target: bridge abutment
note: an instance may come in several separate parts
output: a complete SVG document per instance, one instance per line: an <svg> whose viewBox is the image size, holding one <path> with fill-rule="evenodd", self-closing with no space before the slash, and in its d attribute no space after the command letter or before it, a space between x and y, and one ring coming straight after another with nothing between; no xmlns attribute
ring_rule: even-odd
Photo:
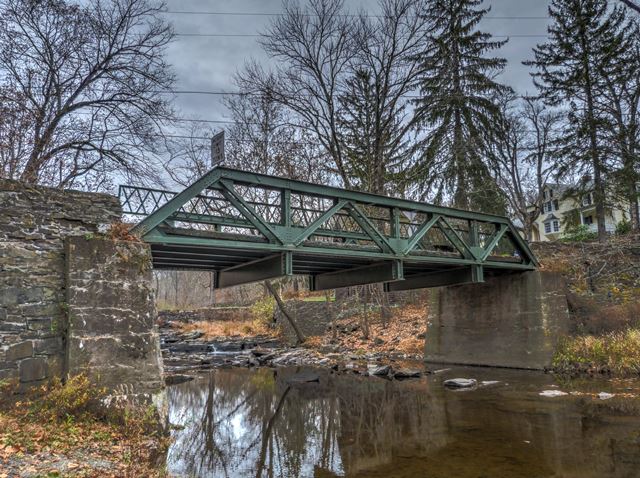
<svg viewBox="0 0 640 478"><path fill-rule="evenodd" d="M88 374L96 385L103 386L116 392L145 393L162 386L162 368L151 280L150 254L147 244L125 241L113 241L100 237L110 224L121 219L121 209L118 199L109 195L31 186L16 181L0 180L0 380L15 379L24 387L36 386L49 380L84 373Z"/></svg>
<svg viewBox="0 0 640 478"><path fill-rule="evenodd" d="M487 278L486 283L444 287L433 290L429 309L425 357L427 362L452 364L491 366L530 369L543 369L549 366L559 338L569 332L569 315L564 280L559 274L539 271L510 274Z"/></svg>
<svg viewBox="0 0 640 478"><path fill-rule="evenodd" d="M97 238L69 237L66 242L66 292L67 302L66 373L71 376L83 374L107 389L122 393L153 393L163 387L162 370L162 360L159 344L159 335L156 324L156 308L152 280L151 257L149 246L143 243L106 240Z"/></svg>

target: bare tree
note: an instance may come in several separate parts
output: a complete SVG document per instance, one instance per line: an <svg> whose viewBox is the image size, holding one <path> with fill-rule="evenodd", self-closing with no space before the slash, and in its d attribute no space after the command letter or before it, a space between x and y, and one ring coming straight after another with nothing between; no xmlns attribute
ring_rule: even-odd
<svg viewBox="0 0 640 478"><path fill-rule="evenodd" d="M638 188L640 181L640 22L635 21L629 34L636 38L631 47L626 51L619 68L612 75L609 71L602 75L605 87L604 92L596 101L605 114L607 127L605 132L608 152L612 157L619 159L617 171L613 174L617 187L615 192L621 203L628 203L631 226L636 231L640 231L640 192Z"/></svg>
<svg viewBox="0 0 640 478"><path fill-rule="evenodd" d="M0 69L4 86L2 99L3 109L21 105L30 124L21 131L20 144L29 144L29 150L13 154L20 157L20 165L2 173L30 183L42 183L62 187L81 184L90 187L102 184L106 177L118 171L130 180L154 173L153 154L158 143L158 125L172 116L166 95L158 94L172 86L174 78L164 59L164 50L173 37L172 28L159 16L165 6L152 0L96 0L80 5L62 0L37 1L33 0L0 0Z"/></svg>
<svg viewBox="0 0 640 478"><path fill-rule="evenodd" d="M490 152L497 184L505 193L510 214L519 220L528 239L532 239L532 225L537 216L541 213L543 200L542 193L545 183L554 176L554 160L553 156L555 139L554 135L561 118L560 113L548 111L540 102L531 98L525 98L520 103L514 94L509 94L501 99L501 120Z"/></svg>
<svg viewBox="0 0 640 478"><path fill-rule="evenodd" d="M11 178L18 177L22 167L26 162L29 152L29 139L24 134L31 124L32 119L26 106L25 98L7 85L0 85L0 177Z"/></svg>
<svg viewBox="0 0 640 478"><path fill-rule="evenodd" d="M164 168L170 178L180 186L187 187L211 169L211 145L209 139L202 139L212 137L214 133L213 129L205 122L196 120L188 123L186 127L177 129L174 137L165 139L164 149L166 150L167 158L164 164Z"/></svg>
<svg viewBox="0 0 640 478"><path fill-rule="evenodd" d="M300 180L322 183L328 180L326 163L327 157L322 147L310 132L295 125L288 109L268 93L225 97L225 105L229 110L234 123L227 131L226 164L232 167ZM276 88L277 78L271 74L261 79L265 87L272 92ZM240 91L249 91L251 87L240 74L235 77L236 85Z"/></svg>
<svg viewBox="0 0 640 478"><path fill-rule="evenodd" d="M261 42L265 51L279 62L276 71L276 87L267 72L255 63L249 64L242 74L243 80L252 91L272 98L295 113L299 126L312 132L332 159L334 172L339 176L346 187L351 187L351 179L346 169L343 148L339 138L338 116L339 112L338 98L344 74L347 70L354 51L350 20L342 14L343 0L309 0L309 6L306 10L297 3L285 2L283 15L277 18L262 37Z"/></svg>
<svg viewBox="0 0 640 478"><path fill-rule="evenodd" d="M640 13L640 4L635 2L634 0L620 0L621 2L631 9L637 12L638 13Z"/></svg>
<svg viewBox="0 0 640 478"><path fill-rule="evenodd" d="M340 136L344 145L346 169L359 189L377 193L400 193L403 174L411 158L413 149L408 137L412 126L407 117L407 95L412 89L420 69L419 53L428 43L429 25L424 2L417 0L381 0L381 15L372 20L370 16L361 15L353 34L356 54L350 63L350 68L340 100Z"/></svg>

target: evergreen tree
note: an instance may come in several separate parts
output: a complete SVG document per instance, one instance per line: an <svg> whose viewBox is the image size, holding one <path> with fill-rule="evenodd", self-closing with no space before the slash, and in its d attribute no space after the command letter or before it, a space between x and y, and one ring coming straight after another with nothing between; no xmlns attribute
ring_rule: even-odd
<svg viewBox="0 0 640 478"><path fill-rule="evenodd" d="M620 68L614 68L613 74L608 73L604 75L605 87L605 94L598 100L598 106L605 112L607 120L606 128L607 132L606 144L608 153L618 159L619 163L613 176L616 192L628 204L632 230L640 231L639 183L640 185L640 23L637 19L628 33L632 40L631 48L625 50Z"/></svg>
<svg viewBox="0 0 640 478"><path fill-rule="evenodd" d="M403 166L410 156L411 150L405 137L407 127L400 121L405 106L399 106L395 111L381 103L378 93L379 85L375 84L370 72L365 69L357 70L346 82L346 92L339 98L342 108L339 121L341 142L344 144L346 172L352 179L352 185L358 189L379 194L390 194L397 193L403 172Z"/></svg>
<svg viewBox="0 0 640 478"><path fill-rule="evenodd" d="M610 166L604 145L606 120L603 110L598 107L598 100L605 92L605 78L609 75L616 75L620 68L624 68L623 58L625 49L631 48L627 25L622 7L609 8L607 0L553 0L548 12L553 22L549 29L549 41L534 48L534 61L524 62L537 70L532 74L541 96L551 106L568 104L570 108L564 139L564 157L559 172L588 173L594 180L581 183L587 188L593 189L599 240L606 241L605 223L607 204L606 181Z"/></svg>
<svg viewBox="0 0 640 478"><path fill-rule="evenodd" d="M494 41L490 34L477 31L477 25L490 9L482 7L483 0L434 0L430 6L431 21L433 22L432 47L421 53L422 73L416 82L422 97L415 101L414 123L424 135L421 145L422 156L412 169L414 179L425 178L425 187L435 189L435 201L440 202L452 194L453 205L460 208L504 212L504 199L491 175L486 153L487 145L499 121L500 110L493 98L508 92L510 88L495 81L494 77L506 66L506 59L489 56L488 53L501 47L506 41Z"/></svg>

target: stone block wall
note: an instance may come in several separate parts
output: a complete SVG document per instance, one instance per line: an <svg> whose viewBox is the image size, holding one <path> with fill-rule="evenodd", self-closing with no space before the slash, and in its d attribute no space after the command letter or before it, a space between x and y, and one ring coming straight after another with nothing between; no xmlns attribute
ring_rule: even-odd
<svg viewBox="0 0 640 478"><path fill-rule="evenodd" d="M67 373L74 375L84 373L94 382L120 393L151 393L162 388L162 361L159 344L159 334L156 323L155 296L152 285L151 255L149 246L143 243L105 240L97 238L69 237L66 248L68 321L67 344Z"/></svg>
<svg viewBox="0 0 640 478"><path fill-rule="evenodd" d="M305 337L324 334L331 323L331 317L335 314L339 313L339 306L334 302L329 303L297 300L290 300L285 303L287 309L296 320L298 326ZM275 307L275 321L277 326L281 327L288 342L292 343L296 343L296 337L294 332L289 323L277 306Z"/></svg>
<svg viewBox="0 0 640 478"><path fill-rule="evenodd" d="M19 378L24 384L36 384L54 376L62 376L64 364L64 321L66 309L64 241L66 237L95 233L121 217L121 209L117 198L109 195L28 186L16 181L0 180L0 379Z"/></svg>

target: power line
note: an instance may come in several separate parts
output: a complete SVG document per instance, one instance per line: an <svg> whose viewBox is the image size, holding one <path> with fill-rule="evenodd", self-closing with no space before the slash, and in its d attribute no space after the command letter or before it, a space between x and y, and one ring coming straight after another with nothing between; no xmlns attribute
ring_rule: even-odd
<svg viewBox="0 0 640 478"><path fill-rule="evenodd" d="M284 13L272 12L241 12L233 11L229 12L211 11L168 10L163 13L182 15L197 15L220 16L252 16L275 17L284 16ZM546 16L487 16L482 19L501 20L545 20L549 18ZM353 17L384 18L384 15L378 15L368 14L364 15L356 14L339 14L338 17L344 17L348 18ZM319 16L314 14L304 14L304 16L313 17Z"/></svg>
<svg viewBox="0 0 640 478"><path fill-rule="evenodd" d="M232 38L254 38L261 37L261 34L220 34L198 33L176 33L175 35L178 37L202 37L225 38L225 37ZM490 35L494 38L549 38L548 34L513 34L511 35Z"/></svg>

